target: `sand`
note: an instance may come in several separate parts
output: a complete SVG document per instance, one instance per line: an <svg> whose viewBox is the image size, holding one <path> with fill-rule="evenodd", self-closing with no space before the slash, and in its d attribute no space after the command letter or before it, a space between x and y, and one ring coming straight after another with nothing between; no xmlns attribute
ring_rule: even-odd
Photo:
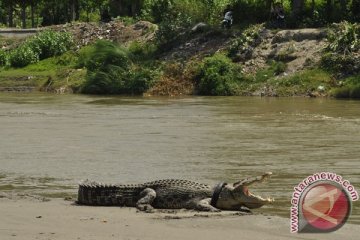
<svg viewBox="0 0 360 240"><path fill-rule="evenodd" d="M132 208L76 206L70 201L66 201L59 199L44 202L31 199L21 199L17 200L5 198L0 198L0 240L68 240L77 239L92 240L106 240L111 239L128 240L147 239L151 240L168 239L192 239L221 240L272 239L276 240L287 239L347 239L359 239L360 233L360 225L347 224L336 232L325 234L290 234L289 229L289 220L282 217L261 215L237 215L232 212L223 212L219 214L199 213L189 211L144 213L138 212Z"/></svg>

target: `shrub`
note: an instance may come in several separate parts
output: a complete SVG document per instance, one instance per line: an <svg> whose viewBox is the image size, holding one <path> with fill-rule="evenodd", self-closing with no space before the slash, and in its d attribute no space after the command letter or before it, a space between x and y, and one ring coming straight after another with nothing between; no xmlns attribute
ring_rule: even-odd
<svg viewBox="0 0 360 240"><path fill-rule="evenodd" d="M70 49L72 45L72 38L70 34L65 32L44 31L40 33L34 37L29 39L25 42L21 44L18 48L11 50L9 54L9 61L11 66L16 67L23 67L36 62L43 59L51 57L60 55L64 53Z"/></svg>
<svg viewBox="0 0 360 240"><path fill-rule="evenodd" d="M151 1L153 0L148 0L144 2L144 7L142 13L143 18L158 24L158 30L156 33L156 40L157 44L162 46L162 50L164 48L171 47L171 43L178 39L179 35L184 32L188 28L190 27L192 23L198 12L197 8L194 8L194 5L191 0L185 1L165 0ZM195 4L198 8L200 5Z"/></svg>
<svg viewBox="0 0 360 240"><path fill-rule="evenodd" d="M351 55L346 55L335 53L328 52L323 55L320 63L323 68L334 72L340 72L344 75L348 75L355 74L360 72L360 57L355 55L349 54Z"/></svg>
<svg viewBox="0 0 360 240"><path fill-rule="evenodd" d="M229 58L221 54L216 54L211 57L205 58L203 62L200 66L197 73L195 78L197 83L197 90L200 95L234 95L238 94L239 90L239 83L242 79L240 67L232 62Z"/></svg>
<svg viewBox="0 0 360 240"><path fill-rule="evenodd" d="M19 47L15 49L10 52L9 61L11 66L16 67L24 67L32 63L35 63L39 61L39 57L38 53L34 51L30 45L25 43L25 44L20 45Z"/></svg>
<svg viewBox="0 0 360 240"><path fill-rule="evenodd" d="M131 94L141 94L148 90L153 84L156 73L155 72L151 70L141 66L142 67L135 67L132 69L130 77L127 82L126 87L126 93Z"/></svg>
<svg viewBox="0 0 360 240"><path fill-rule="evenodd" d="M0 50L0 66L6 66L8 63L8 53L6 51L2 50Z"/></svg>
<svg viewBox="0 0 360 240"><path fill-rule="evenodd" d="M360 49L360 25L355 23L353 24L345 21L338 24L333 24L328 32L328 39L329 43L325 49L325 52L321 60L321 66L324 68L334 72L340 72L340 75L347 75L356 74L360 72L360 56L358 53Z"/></svg>
<svg viewBox="0 0 360 240"><path fill-rule="evenodd" d="M360 33L360 25L355 23L353 24L346 21L340 22L342 23L332 25L328 32L328 38L329 44L326 49L332 52L335 52L344 54L349 53L356 51L360 49L360 41L359 37Z"/></svg>
<svg viewBox="0 0 360 240"><path fill-rule="evenodd" d="M170 20L172 19L168 19L169 15L168 14L172 12L176 12L175 5L175 1L173 0L160 0L154 1L150 0L146 0L144 5L145 5L142 11L142 14L145 19L158 23L165 22Z"/></svg>
<svg viewBox="0 0 360 240"><path fill-rule="evenodd" d="M29 40L29 43L32 49L39 54L39 59L43 59L54 56L60 55L64 53L70 49L73 43L72 37L69 33L65 32L57 32L49 30L40 33L33 38Z"/></svg>
<svg viewBox="0 0 360 240"><path fill-rule="evenodd" d="M176 40L178 40L181 36L186 30L188 28L191 26L192 21L190 16L186 14L178 12L174 13L168 13L168 20L164 21L159 24L159 28L155 36L156 42L163 47L167 48L172 43Z"/></svg>

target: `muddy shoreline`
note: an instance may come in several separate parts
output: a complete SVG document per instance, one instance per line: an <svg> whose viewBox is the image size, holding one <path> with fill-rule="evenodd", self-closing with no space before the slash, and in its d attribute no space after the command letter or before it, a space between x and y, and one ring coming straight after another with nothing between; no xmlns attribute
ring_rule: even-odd
<svg viewBox="0 0 360 240"><path fill-rule="evenodd" d="M336 232L328 234L290 234L289 229L289 220L281 217L261 215L241 215L231 212L225 212L213 214L184 211L170 212L157 212L152 214L140 213L133 208L101 207L77 206L73 202L56 199L44 202L34 199L25 199L13 200L6 198L0 198L0 239L22 239L26 240L37 239L56 239L60 240L77 239L100 239L104 240L111 239L215 239L223 238L230 239L350 239L356 239L360 232L359 226L348 224Z"/></svg>

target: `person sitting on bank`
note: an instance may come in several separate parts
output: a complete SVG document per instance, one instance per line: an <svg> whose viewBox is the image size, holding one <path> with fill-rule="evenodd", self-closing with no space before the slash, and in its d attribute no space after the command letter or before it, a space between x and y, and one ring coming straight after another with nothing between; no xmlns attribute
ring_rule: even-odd
<svg viewBox="0 0 360 240"><path fill-rule="evenodd" d="M278 2L274 4L274 7L271 7L271 15L274 22L275 27L281 28L284 27L285 19L285 12L283 6L280 2Z"/></svg>
<svg viewBox="0 0 360 240"><path fill-rule="evenodd" d="M226 28L231 28L231 27L233 23L233 17L232 12L233 11L230 10L226 11L224 18L222 22L222 26Z"/></svg>

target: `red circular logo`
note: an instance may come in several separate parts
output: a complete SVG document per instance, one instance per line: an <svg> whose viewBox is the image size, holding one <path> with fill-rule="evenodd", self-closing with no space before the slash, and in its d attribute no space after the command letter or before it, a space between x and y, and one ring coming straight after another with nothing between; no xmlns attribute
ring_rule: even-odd
<svg viewBox="0 0 360 240"><path fill-rule="evenodd" d="M346 221L351 211L351 205L350 200L348 196L341 187L330 182L328 183L322 183L311 186L302 199L302 210L303 216L308 224L314 228L321 231L326 232L333 231L341 227Z"/></svg>

